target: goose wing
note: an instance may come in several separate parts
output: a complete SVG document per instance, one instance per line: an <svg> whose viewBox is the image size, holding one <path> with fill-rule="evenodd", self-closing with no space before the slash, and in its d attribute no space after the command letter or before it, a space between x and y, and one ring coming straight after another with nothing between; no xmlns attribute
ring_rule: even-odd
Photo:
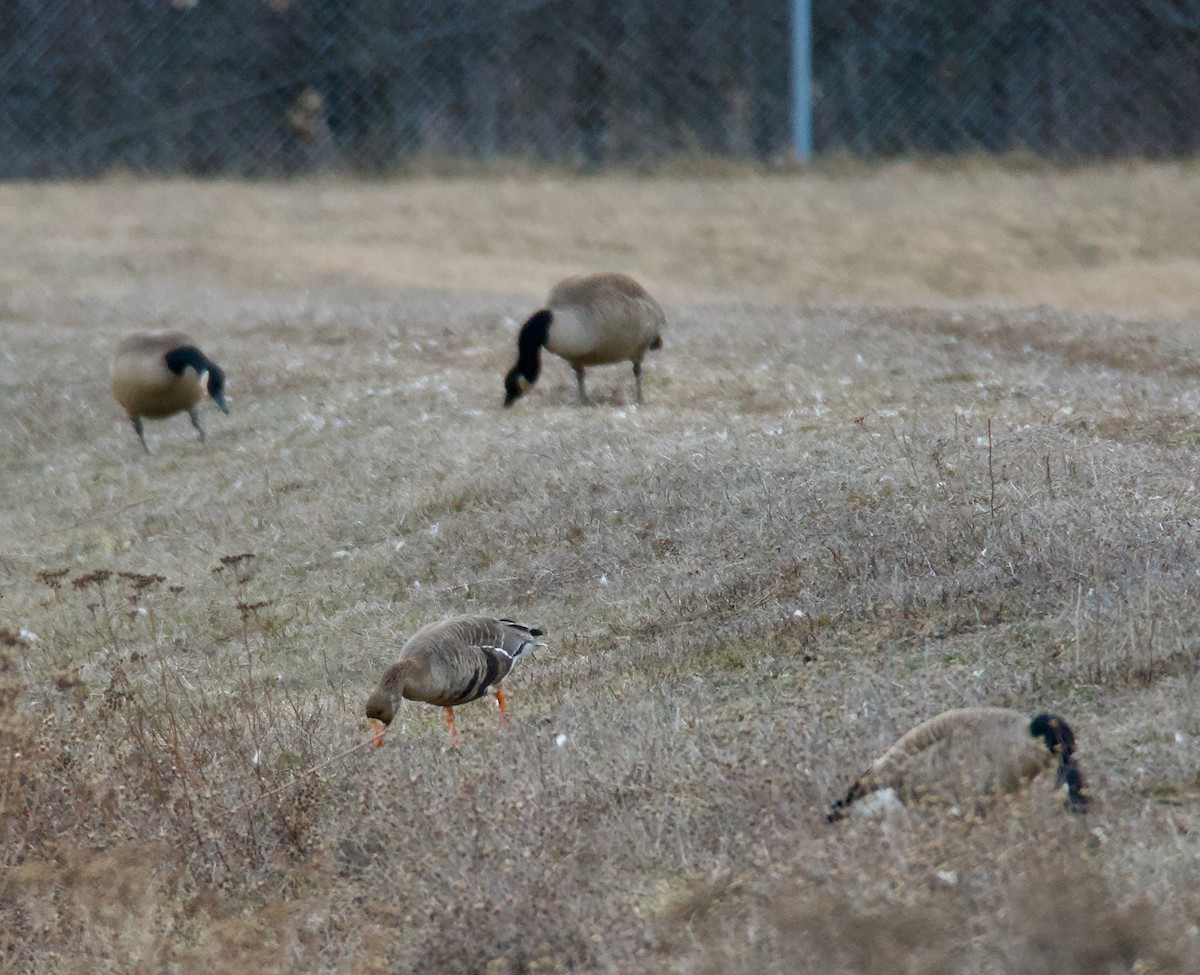
<svg viewBox="0 0 1200 975"><path fill-rule="evenodd" d="M617 272L600 273L567 277L556 284L551 291L548 302L550 307L589 306L609 301L627 299L646 299L650 297L645 288L633 278Z"/></svg>
<svg viewBox="0 0 1200 975"><path fill-rule="evenodd" d="M618 323L626 323L653 337L659 336L665 324L665 315L661 307L639 282L627 275L612 272L566 278L557 284L549 296L548 305L552 310L576 312L587 322L592 330L604 327L613 328Z"/></svg>
<svg viewBox="0 0 1200 975"><path fill-rule="evenodd" d="M541 632L511 621L479 616L462 616L432 624L415 633L401 651L401 659L420 659L425 666L424 686L412 688L413 695L429 703L450 707L476 700L503 681L519 658L536 645Z"/></svg>
<svg viewBox="0 0 1200 975"><path fill-rule="evenodd" d="M871 766L864 778L890 785L890 780L930 753L973 752L981 756L992 750L994 745L1007 746L1012 739L1023 743L1032 741L1028 732L1029 719L1019 712L1004 708L969 708L946 711L918 725L903 735Z"/></svg>

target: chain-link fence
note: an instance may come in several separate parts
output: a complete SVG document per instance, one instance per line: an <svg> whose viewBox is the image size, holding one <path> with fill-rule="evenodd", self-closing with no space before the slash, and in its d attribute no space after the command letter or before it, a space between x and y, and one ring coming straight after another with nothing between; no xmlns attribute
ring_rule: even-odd
<svg viewBox="0 0 1200 975"><path fill-rule="evenodd" d="M116 167L152 172L275 174L330 169L385 172L416 158L513 159L572 164L647 161L683 154L766 160L790 158L794 109L792 68L795 37L811 37L811 129L817 154L843 150L857 155L1026 150L1051 157L1172 156L1195 152L1200 144L1200 0L811 0L779 0L0 0L0 178L93 174ZM799 10L812 31L794 31Z"/></svg>

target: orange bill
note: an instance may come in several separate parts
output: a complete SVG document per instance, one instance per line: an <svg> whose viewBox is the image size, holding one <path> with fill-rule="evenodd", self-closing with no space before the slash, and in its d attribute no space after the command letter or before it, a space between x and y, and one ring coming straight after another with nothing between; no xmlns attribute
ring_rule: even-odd
<svg viewBox="0 0 1200 975"><path fill-rule="evenodd" d="M370 719L374 734L374 746L377 748L382 747L384 734L387 728L385 724L377 719Z"/></svg>

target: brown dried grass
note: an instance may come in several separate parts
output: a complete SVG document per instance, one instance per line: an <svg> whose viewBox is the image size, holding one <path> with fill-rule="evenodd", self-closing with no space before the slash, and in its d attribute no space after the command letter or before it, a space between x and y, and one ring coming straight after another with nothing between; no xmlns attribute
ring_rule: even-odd
<svg viewBox="0 0 1200 975"><path fill-rule="evenodd" d="M971 166L717 180L613 178L272 186L177 183L0 187L7 266L2 280L0 580L0 969L24 972L383 971L472 972L1189 972L1197 969L1200 712L1195 704L1198 538L1194 323L1153 313L1200 307L1185 274L1160 298L1133 289L1107 313L1077 311L1092 265L1057 258L1055 226L1079 233L1101 214L1121 247L1167 267L1193 256L1181 228L1195 175L1188 167L1118 167L1068 174ZM882 825L825 826L824 806L896 733L942 708L973 703L1056 709L1072 719L1101 807L1084 822L1064 817L1045 787L962 820L924 812ZM557 273L580 266L634 269L671 300L668 346L647 368L645 407L629 408L627 370L595 370L596 409L574 407L570 371L553 360L535 393L509 412L497 408L516 325ZM544 625L553 643L513 675L509 731L481 704L461 709L462 750L448 753L437 709L408 706L384 749L344 753L366 736L361 703L404 636L422 622L462 610L514 615ZM191 330L231 374L232 417L207 416L210 444L198 449L185 419L151 426L146 458L109 397L103 363L124 330L166 324ZM941 259L1006 215L992 258L1013 273L954 292ZM948 299L1045 300L1046 279L1004 262L1006 233L1064 282L1052 311Z"/></svg>

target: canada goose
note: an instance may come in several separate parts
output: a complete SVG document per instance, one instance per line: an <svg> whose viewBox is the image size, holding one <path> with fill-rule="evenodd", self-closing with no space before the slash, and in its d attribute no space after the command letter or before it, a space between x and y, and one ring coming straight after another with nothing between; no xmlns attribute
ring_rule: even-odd
<svg viewBox="0 0 1200 975"><path fill-rule="evenodd" d="M142 420L165 418L186 410L203 444L207 438L200 424L197 404L206 389L220 410L228 415L229 409L224 395L225 373L201 352L187 335L177 332L131 334L118 345L111 367L111 380L114 398L126 411L144 449L150 453L144 437Z"/></svg>
<svg viewBox="0 0 1200 975"><path fill-rule="evenodd" d="M453 708L484 696L490 689L495 688L502 724L506 723L505 700L501 683L521 657L532 648L546 645L536 641L543 633L508 619L498 619L482 616L459 616L426 625L415 633L402 647L399 660L385 671L378 686L367 701L366 714L376 726L376 747L381 745L384 732L393 720L400 701L405 699L433 704L444 708L447 726L454 744L458 743Z"/></svg>
<svg viewBox="0 0 1200 975"><path fill-rule="evenodd" d="M1075 759L1076 741L1072 729L1061 717L1041 713L1033 718L1012 709L987 707L950 710L931 718L903 735L851 786L845 798L834 803L826 817L831 823L856 810L869 814L893 800L979 798L990 793L1015 791L1044 769L1057 764L1056 786L1068 786L1067 807L1074 813L1086 812L1090 800L1085 780Z"/></svg>
<svg viewBox="0 0 1200 975"><path fill-rule="evenodd" d="M509 406L536 382L541 370L540 351L543 347L566 360L575 371L581 403L586 401L584 367L628 361L632 363L638 404L642 402L641 365L647 350L660 350L665 319L663 310L638 282L621 273L605 272L565 278L552 289L546 307L533 314L522 326L518 339L518 359L505 378L505 407Z"/></svg>

